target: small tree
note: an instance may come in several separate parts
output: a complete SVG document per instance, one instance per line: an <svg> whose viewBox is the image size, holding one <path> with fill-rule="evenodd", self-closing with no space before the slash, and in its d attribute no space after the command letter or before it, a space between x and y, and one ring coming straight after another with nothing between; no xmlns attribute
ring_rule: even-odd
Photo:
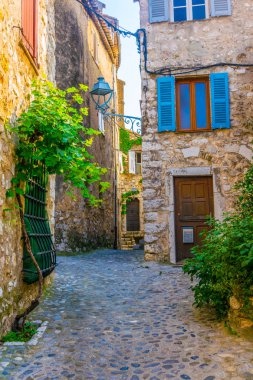
<svg viewBox="0 0 253 380"><path fill-rule="evenodd" d="M33 176L40 176L41 163L48 174L62 175L64 180L68 184L69 193L73 195L73 189L78 188L83 196L93 207L102 201L95 198L88 189L92 183L99 183L100 192L104 192L110 185L106 182L101 181L101 177L108 171L93 161L93 156L87 151L92 144L94 136L101 133L91 128L84 127L83 122L84 116L88 115L88 109L82 106L84 102L83 95L87 90L87 86L80 84L78 88L73 87L64 91L57 88L51 83L47 81L37 81L32 83L31 101L28 109L21 114L14 126L10 126L9 130L18 137L18 142L16 152L17 159L15 176L12 180L12 187L7 192L7 196L16 198L18 203L23 235L26 248L37 270L39 278L39 288L37 297L33 300L25 312L17 316L14 325L14 329L23 328L26 317L38 304L42 294L43 276L39 266L33 254L28 234L26 229L21 197L24 193L24 184Z"/></svg>

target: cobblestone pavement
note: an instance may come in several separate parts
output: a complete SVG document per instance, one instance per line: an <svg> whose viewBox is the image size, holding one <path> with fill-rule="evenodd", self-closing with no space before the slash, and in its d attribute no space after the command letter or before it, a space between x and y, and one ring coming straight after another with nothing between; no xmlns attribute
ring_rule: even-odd
<svg viewBox="0 0 253 380"><path fill-rule="evenodd" d="M136 380L140 379L159 380L171 379L182 380L213 380L224 379L228 380L253 379L253 344L238 337L226 334L221 326L217 324L202 312L197 312L192 306L192 295L189 289L189 281L180 268L152 263L143 263L143 252L128 252L104 250L82 256L60 257L55 280L39 308L33 313L32 318L50 322L46 331L36 347L0 347L0 379L17 380L43 380L50 379L99 380L122 379Z"/></svg>

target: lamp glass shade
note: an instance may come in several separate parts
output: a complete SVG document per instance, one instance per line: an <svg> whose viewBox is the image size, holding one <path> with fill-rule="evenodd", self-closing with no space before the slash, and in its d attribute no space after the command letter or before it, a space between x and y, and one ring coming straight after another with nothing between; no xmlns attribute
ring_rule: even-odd
<svg viewBox="0 0 253 380"><path fill-rule="evenodd" d="M105 81L103 77L99 77L98 80L98 82L94 84L94 85L91 92L90 90L91 95L105 96L112 93L113 91L110 87L108 83L106 82Z"/></svg>

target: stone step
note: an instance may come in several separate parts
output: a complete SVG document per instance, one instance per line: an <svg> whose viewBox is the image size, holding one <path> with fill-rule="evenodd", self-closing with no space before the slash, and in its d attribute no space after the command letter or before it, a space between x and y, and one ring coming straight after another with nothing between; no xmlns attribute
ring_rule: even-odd
<svg viewBox="0 0 253 380"><path fill-rule="evenodd" d="M132 250L132 247L122 245L121 248L121 250Z"/></svg>

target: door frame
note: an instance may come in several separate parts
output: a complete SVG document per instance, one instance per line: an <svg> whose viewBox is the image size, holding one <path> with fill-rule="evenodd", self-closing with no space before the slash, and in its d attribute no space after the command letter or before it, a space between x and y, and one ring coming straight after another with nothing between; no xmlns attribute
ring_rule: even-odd
<svg viewBox="0 0 253 380"><path fill-rule="evenodd" d="M189 167L187 168L174 168L169 170L166 183L166 194L168 201L169 206L168 209L168 222L169 232L168 230L169 238L169 256L170 262L177 264L176 249L175 219L175 196L174 181L174 177L189 177L193 176L195 177L208 176L213 178L213 187L214 217L219 220L223 220L223 214L225 211L225 200L221 192L219 184L220 184L220 168L204 167Z"/></svg>

